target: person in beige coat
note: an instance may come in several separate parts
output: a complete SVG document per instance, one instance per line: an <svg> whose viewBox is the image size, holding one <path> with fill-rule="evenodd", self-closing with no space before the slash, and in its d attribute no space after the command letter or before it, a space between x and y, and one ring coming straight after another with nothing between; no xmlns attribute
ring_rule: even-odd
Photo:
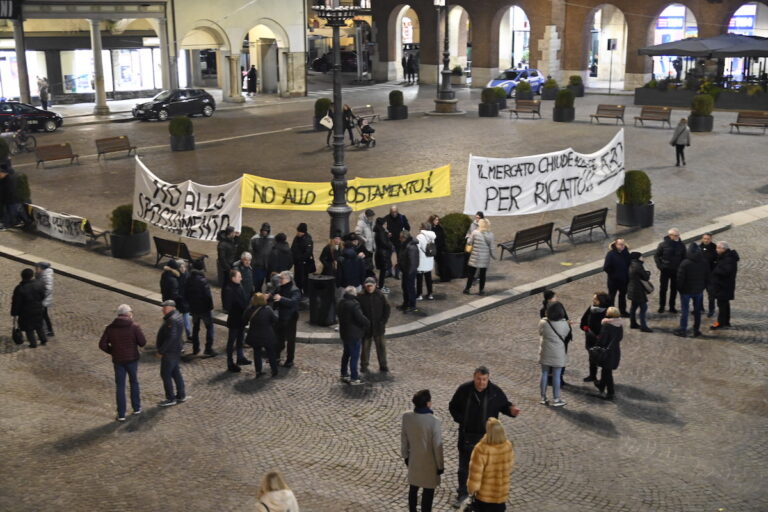
<svg viewBox="0 0 768 512"><path fill-rule="evenodd" d="M479 270L479 295L484 295L484 290L486 279L486 273L492 259L496 259L493 255L494 241L494 236L490 229L490 222L487 218L478 219L478 228L472 232L467 242L471 247L471 251L468 263L467 282L463 294L470 294L470 290L474 280L476 271Z"/></svg>
<svg viewBox="0 0 768 512"><path fill-rule="evenodd" d="M417 512L418 492L422 487L421 512L431 512L435 489L440 483L440 475L444 472L443 446L441 428L441 421L433 415L430 390L420 390L413 396L414 411L405 413L402 418L401 441L401 454L408 468L409 496L409 512Z"/></svg>

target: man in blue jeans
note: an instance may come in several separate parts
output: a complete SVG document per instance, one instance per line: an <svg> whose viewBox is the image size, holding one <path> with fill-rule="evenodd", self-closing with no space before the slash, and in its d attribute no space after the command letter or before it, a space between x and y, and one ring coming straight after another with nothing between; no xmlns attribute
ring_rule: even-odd
<svg viewBox="0 0 768 512"><path fill-rule="evenodd" d="M353 385L359 385L363 383L359 380L358 365L363 337L371 324L364 314L361 306L356 298L357 292L355 286L347 286L344 290L344 294L337 307L337 312L339 323L339 331L344 347L341 363L341 381Z"/></svg>
<svg viewBox="0 0 768 512"><path fill-rule="evenodd" d="M680 337L687 337L688 316L690 312L689 307L691 300L693 301L694 322L693 337L701 336L700 326L703 307L703 294L708 282L710 267L709 262L705 259L701 249L696 243L691 243L687 249L685 258L679 266L676 277L678 290L681 296L682 303L679 329L674 330L673 334Z"/></svg>
<svg viewBox="0 0 768 512"><path fill-rule="evenodd" d="M134 415L141 413L140 392L137 374L139 357L140 359L139 348L146 345L146 340L139 325L133 321L133 314L132 309L129 305L123 304L117 308L117 318L109 325L105 329L99 343L99 348L112 356L115 373L117 409L117 421L126 421L126 409L125 386L126 374L129 378L131 390L131 403Z"/></svg>
<svg viewBox="0 0 768 512"><path fill-rule="evenodd" d="M161 359L160 371L165 393L166 399L158 405L165 407L187 401L190 397L186 394L184 381L181 373L180 366L183 343L184 324L182 316L176 309L176 303L172 300L166 300L161 304L163 315L163 324L158 332L156 343L158 355ZM174 393L174 382L176 386L176 393Z"/></svg>

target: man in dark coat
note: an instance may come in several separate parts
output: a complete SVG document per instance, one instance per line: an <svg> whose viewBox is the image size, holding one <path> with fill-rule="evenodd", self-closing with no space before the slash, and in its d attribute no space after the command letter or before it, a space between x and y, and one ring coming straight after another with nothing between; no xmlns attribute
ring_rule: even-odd
<svg viewBox="0 0 768 512"><path fill-rule="evenodd" d="M673 228L668 231L668 234L658 246L654 258L655 263L660 272L659 308L658 312L663 313L665 309L668 288L670 293L669 300L669 313L676 313L675 304L677 292L677 285L676 280L678 267L684 258L686 253L685 245L680 240L680 235L677 229Z"/></svg>
<svg viewBox="0 0 768 512"><path fill-rule="evenodd" d="M200 352L199 341L200 322L202 321L206 328L206 341L204 354L210 356L215 356L216 352L213 349L213 340L214 336L212 315L213 305L212 295L208 281L204 273L204 265L201 260L193 262L193 268L187 281L184 297L188 306L193 319L192 341L193 345L193 352L196 356Z"/></svg>
<svg viewBox="0 0 768 512"><path fill-rule="evenodd" d="M277 314L267 303L267 295L260 293L255 294L249 307L243 315L243 323L249 327L245 343L252 347L254 351L254 361L257 379L263 374L262 369L262 351L265 352L270 365L272 377L278 377L277 346L277 337L275 331L278 320Z"/></svg>
<svg viewBox="0 0 768 512"><path fill-rule="evenodd" d="M449 404L449 411L454 421L459 425L458 446L459 458L457 498L456 503L461 503L468 496L467 483L470 457L475 446L485 434L486 421L490 418L498 418L500 413L515 418L520 412L497 385L490 382L489 370L483 365L474 370L473 380L460 385L455 392Z"/></svg>
<svg viewBox="0 0 768 512"><path fill-rule="evenodd" d="M291 248L292 258L294 267L295 283L298 289L304 294L306 293L308 275L316 270L313 255L313 241L311 236L308 232L307 224L302 222L297 227L297 232L292 243Z"/></svg>
<svg viewBox="0 0 768 512"><path fill-rule="evenodd" d="M398 208L395 204L390 207L390 212L385 219L385 225L393 245L393 251L398 259L397 261L398 265L395 269L395 278L399 278L400 270L399 254L402 243L401 240L400 233L404 230L410 231L410 225L406 216L399 213Z"/></svg>
<svg viewBox="0 0 768 512"><path fill-rule="evenodd" d="M169 260L163 268L163 273L161 274L160 285L161 295L163 301L172 300L177 304L181 301L180 284L180 273L178 261L173 260Z"/></svg>
<svg viewBox="0 0 768 512"><path fill-rule="evenodd" d="M223 292L229 271L237 259L237 248L239 240L239 234L233 226L229 226L224 230L220 231L217 236L218 243L217 248L217 266L219 282Z"/></svg>
<svg viewBox="0 0 768 512"><path fill-rule="evenodd" d="M711 274L711 287L717 301L718 315L718 320L709 328L714 330L731 326L730 321L730 301L735 298L735 284L738 267L738 262L740 258L737 252L731 248L727 242L717 242L717 263Z"/></svg>
<svg viewBox="0 0 768 512"><path fill-rule="evenodd" d="M227 319L228 339L226 348L227 360L227 369L231 372L241 372L240 365L248 365L252 362L245 357L243 349L243 344L245 332L244 329L243 315L249 304L249 298L242 286L242 274L236 269L231 269L229 275L230 281L225 288L223 294L224 302L228 315ZM233 361L235 347L237 351L237 363Z"/></svg>
<svg viewBox="0 0 768 512"><path fill-rule="evenodd" d="M267 267L268 271L268 276L270 276L274 273L279 273L291 269L293 265L293 256L290 247L287 242L287 236L283 233L278 233L275 237L273 246L268 257L268 263Z"/></svg>
<svg viewBox="0 0 768 512"><path fill-rule="evenodd" d="M630 255L631 261L629 272L629 283L627 289L627 298L631 301L630 314L630 329L639 329L643 332L648 333L654 332L647 325L648 293L646 290L644 283L650 284L650 272L645 269L642 257L642 253L633 251ZM636 314L639 309L639 323Z"/></svg>
<svg viewBox="0 0 768 512"><path fill-rule="evenodd" d="M320 261L322 265L322 275L331 276L337 276L341 254L343 248L341 234L336 232L333 237L329 242L322 250L320 256Z"/></svg>
<svg viewBox="0 0 768 512"><path fill-rule="evenodd" d="M716 244L712 240L712 236L710 233L706 233L702 236L700 245L705 261L707 261L709 265L710 271L714 270L717 260ZM707 291L708 302L707 317L713 317L715 310L715 298L708 284Z"/></svg>
<svg viewBox="0 0 768 512"><path fill-rule="evenodd" d="M286 359L283 366L287 368L292 367L294 363L297 325L299 313L299 306L301 299L301 293L295 285L293 275L290 271L284 271L280 273L280 285L271 297L273 307L277 309L278 315L278 322L276 332L279 344L278 352L281 356L283 350L287 347Z"/></svg>
<svg viewBox="0 0 768 512"><path fill-rule="evenodd" d="M268 276L267 272L270 254L274 245L274 238L271 234L271 225L268 223L263 223L258 234L254 235L250 240L252 259L252 266L254 270L254 290L258 292L262 290L263 283Z"/></svg>
<svg viewBox="0 0 768 512"><path fill-rule="evenodd" d="M362 311L370 323L363 340L360 368L361 372L368 372L371 345L374 341L379 367L379 371L385 373L389 371L387 362L385 341L384 336L391 309L386 297L377 287L376 278L370 277L365 280L363 293L356 297L361 306Z"/></svg>
<svg viewBox="0 0 768 512"><path fill-rule="evenodd" d="M241 285L249 301L255 291L254 284L254 270L252 266L252 254L246 251L242 253L239 260L235 262L232 268L239 271L242 277Z"/></svg>
<svg viewBox="0 0 768 512"><path fill-rule="evenodd" d="M681 298L682 305L681 309L680 328L672 332L677 336L686 337L687 331L690 301L693 300L694 323L693 336L697 337L701 335L700 326L703 307L703 293L706 288L709 276L709 264L704 258L700 247L692 242L687 249L686 259L679 265L677 276L677 285Z"/></svg>
<svg viewBox="0 0 768 512"><path fill-rule="evenodd" d="M126 410L125 387L126 374L130 381L131 404L135 415L142 413L138 377L139 347L146 346L146 340L139 325L134 322L132 309L129 305L123 304L117 307L117 316L110 325L106 327L99 343L99 349L111 355L115 373L117 409L117 421L125 421Z"/></svg>
<svg viewBox="0 0 768 512"><path fill-rule="evenodd" d="M594 294L592 300L592 305L586 309L581 318L580 324L580 328L585 334L585 349L589 352L590 348L596 345L601 328L601 323L609 306L610 298L607 293L602 291ZM587 377L582 380L585 382L593 382L597 380L597 364L590 360L589 367L589 373Z"/></svg>
<svg viewBox="0 0 768 512"><path fill-rule="evenodd" d="M247 86L247 92L248 96L252 96L256 94L257 88L257 70L253 64L248 71L246 76Z"/></svg>
<svg viewBox="0 0 768 512"><path fill-rule="evenodd" d="M342 297L337 306L337 312L339 324L339 332L343 345L343 352L341 360L341 381L353 385L362 385L358 372L358 364L362 340L366 332L370 327L370 322L363 312L360 304L356 299L357 290L352 286L347 286Z"/></svg>
<svg viewBox="0 0 768 512"><path fill-rule="evenodd" d="M629 251L623 238L617 238L610 246L609 250L605 257L603 270L607 275L607 286L610 298L610 306L614 305L617 292L619 296L619 309L623 317L629 317L627 310L626 297L629 278L629 269L631 260Z"/></svg>
<svg viewBox="0 0 768 512"><path fill-rule="evenodd" d="M24 268L21 273L21 282L15 287L12 297L11 314L14 324L24 332L31 348L37 347L36 332L42 346L48 342L46 333L43 327L44 321L44 309L43 302L45 298L45 288L43 282L34 279L35 274L32 268Z"/></svg>
<svg viewBox="0 0 768 512"><path fill-rule="evenodd" d="M348 286L352 286L358 289L361 287L366 277L365 272L364 253L358 253L352 241L348 239L344 244L344 248L341 252L337 267L337 288L344 288Z"/></svg>
<svg viewBox="0 0 768 512"><path fill-rule="evenodd" d="M416 287L417 271L419 263L419 254L418 243L414 240L409 231L404 230L400 232L400 250L398 258L400 268L402 272L402 279L401 284L403 296L403 303L399 308L405 313L416 310Z"/></svg>
<svg viewBox="0 0 768 512"><path fill-rule="evenodd" d="M172 300L166 300L161 304L163 315L163 323L157 334L156 343L157 352L161 359L160 372L163 383L166 400L159 405L165 407L174 405L188 400L180 367L183 344L184 325L182 316L176 309L176 303ZM176 392L174 392L174 382L176 386Z"/></svg>

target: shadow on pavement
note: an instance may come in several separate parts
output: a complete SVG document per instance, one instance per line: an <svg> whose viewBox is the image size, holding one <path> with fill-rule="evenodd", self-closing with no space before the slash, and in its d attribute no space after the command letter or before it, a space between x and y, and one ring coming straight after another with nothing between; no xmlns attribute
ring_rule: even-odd
<svg viewBox="0 0 768 512"><path fill-rule="evenodd" d="M678 426L684 426L685 422L681 420L674 414L674 410L667 406L648 405L636 402L630 402L619 399L616 402L620 414L628 418L652 423L673 425Z"/></svg>
<svg viewBox="0 0 768 512"><path fill-rule="evenodd" d="M233 387L237 392L244 394L256 394L267 390L273 387L275 378L264 375L257 379L255 378L249 378L245 380L238 381Z"/></svg>
<svg viewBox="0 0 768 512"><path fill-rule="evenodd" d="M230 372L227 370L225 370L208 380L208 384L213 384L230 380L238 376L240 373Z"/></svg>
<svg viewBox="0 0 768 512"><path fill-rule="evenodd" d="M150 409L144 409L141 415L135 416L130 416L125 429L128 432L135 432L141 430L149 430L154 426L170 407L164 407L156 406ZM179 404L172 407L184 407L184 404Z"/></svg>
<svg viewBox="0 0 768 512"><path fill-rule="evenodd" d="M615 386L617 393L624 397L635 400L664 403L670 401L665 396L655 393L636 387L624 384L616 384Z"/></svg>
<svg viewBox="0 0 768 512"><path fill-rule="evenodd" d="M563 407L556 410L563 418L580 427L594 432L605 437L616 438L620 435L613 422L608 419L586 411L573 411Z"/></svg>
<svg viewBox="0 0 768 512"><path fill-rule="evenodd" d="M83 433L65 437L60 439L52 445L57 451L64 452L75 450L89 446L98 442L102 439L116 432L123 424L113 420L109 423L87 430Z"/></svg>

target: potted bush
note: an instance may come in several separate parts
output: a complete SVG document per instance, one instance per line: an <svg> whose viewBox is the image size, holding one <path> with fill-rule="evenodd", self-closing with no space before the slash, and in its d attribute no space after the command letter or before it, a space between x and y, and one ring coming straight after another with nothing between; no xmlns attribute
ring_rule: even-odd
<svg viewBox="0 0 768 512"><path fill-rule="evenodd" d="M654 204L651 199L651 182L648 176L645 172L638 170L632 170L625 173L625 182L617 191L617 224L622 226L639 227L643 228L652 226L654 221Z"/></svg>
<svg viewBox="0 0 768 512"><path fill-rule="evenodd" d="M553 121L558 122L571 122L575 119L574 94L569 87L558 91L555 101L555 106L553 110Z"/></svg>
<svg viewBox="0 0 768 512"><path fill-rule="evenodd" d="M169 124L170 142L172 151L186 151L195 149L195 141L193 131L193 124L190 118L185 116L180 116L172 118Z"/></svg>
<svg viewBox="0 0 768 512"><path fill-rule="evenodd" d="M499 111L503 110L507 108L507 93L503 88L499 87L494 87L494 89Z"/></svg>
<svg viewBox="0 0 768 512"><path fill-rule="evenodd" d="M699 94L694 96L691 105L691 113L688 120L689 127L692 132L711 132L713 128L713 116L711 115L714 107L714 100L712 96L708 94Z"/></svg>
<svg viewBox="0 0 768 512"><path fill-rule="evenodd" d="M327 98L320 98L316 100L314 107L313 126L315 131L323 131L327 129L320 124L320 120L327 115L332 104L331 100Z"/></svg>
<svg viewBox="0 0 768 512"><path fill-rule="evenodd" d="M532 100L534 95L531 86L529 82L525 81L519 81L515 88L515 98L519 100Z"/></svg>
<svg viewBox="0 0 768 512"><path fill-rule="evenodd" d="M408 118L408 108L404 105L403 94L401 90L394 90L389 93L388 120L402 120Z"/></svg>
<svg viewBox="0 0 768 512"><path fill-rule="evenodd" d="M549 76L542 86L541 99L544 100L554 100L556 97L559 90L559 87L556 81Z"/></svg>
<svg viewBox="0 0 768 512"><path fill-rule="evenodd" d="M146 254L150 252L150 238L147 229L147 225L143 222L137 221L132 218L133 210L133 206L130 204L118 206L114 209L110 217L112 229L110 236L110 241L112 256L116 258L128 259L137 257Z"/></svg>
<svg viewBox="0 0 768 512"><path fill-rule="evenodd" d="M466 85L466 77L463 68L459 65L455 65L452 69L450 80L451 80L451 85L462 86Z"/></svg>
<svg viewBox="0 0 768 512"><path fill-rule="evenodd" d="M442 280L448 280L456 278L461 278L465 276L466 261L468 257L464 250L466 242L465 235L472 222L471 217L462 213L452 213L442 217L440 222L445 233L447 253L442 256L444 259L442 267L446 271L448 275L440 275Z"/></svg>
<svg viewBox="0 0 768 512"><path fill-rule="evenodd" d="M499 111L495 88L483 88L481 94L481 102L479 105L479 117L498 117L498 109Z"/></svg>
<svg viewBox="0 0 768 512"><path fill-rule="evenodd" d="M569 82L567 88L571 90L575 97L584 97L584 89L583 80L580 75L571 75L569 78Z"/></svg>

